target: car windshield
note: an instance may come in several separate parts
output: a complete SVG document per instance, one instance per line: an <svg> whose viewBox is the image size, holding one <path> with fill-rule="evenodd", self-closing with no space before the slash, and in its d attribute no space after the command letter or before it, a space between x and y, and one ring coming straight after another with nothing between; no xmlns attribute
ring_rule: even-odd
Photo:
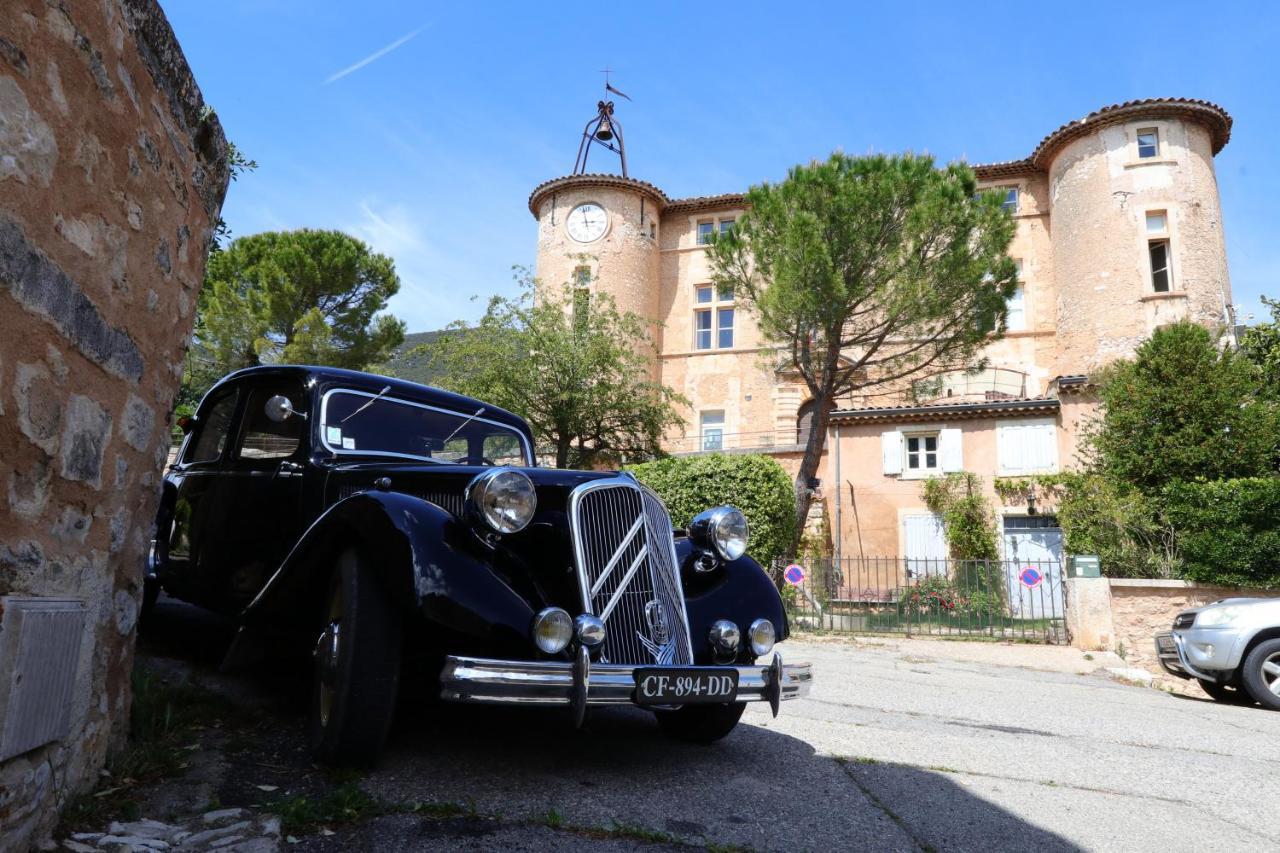
<svg viewBox="0 0 1280 853"><path fill-rule="evenodd" d="M529 465L530 461L523 435L514 428L486 419L486 409L481 405L471 412L456 412L390 396L387 387L381 393L342 389L325 393L321 409L320 437L323 445L333 453L343 455L384 455L452 464L481 465Z"/></svg>

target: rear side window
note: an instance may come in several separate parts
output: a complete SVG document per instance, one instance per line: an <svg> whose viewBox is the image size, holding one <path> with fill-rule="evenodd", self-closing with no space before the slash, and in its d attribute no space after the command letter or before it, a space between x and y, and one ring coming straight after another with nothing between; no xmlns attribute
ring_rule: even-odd
<svg viewBox="0 0 1280 853"><path fill-rule="evenodd" d="M216 461L220 458L225 447L236 405L237 395L233 392L214 402L197 427L198 433L183 462L191 463Z"/></svg>
<svg viewBox="0 0 1280 853"><path fill-rule="evenodd" d="M302 440L306 422L302 415L293 415L281 421L273 421L267 414L267 402L277 395L286 397L295 411L303 410L303 397L301 389L293 386L264 386L250 391L245 409L244 424L236 456L243 460L272 460L288 458L296 452Z"/></svg>

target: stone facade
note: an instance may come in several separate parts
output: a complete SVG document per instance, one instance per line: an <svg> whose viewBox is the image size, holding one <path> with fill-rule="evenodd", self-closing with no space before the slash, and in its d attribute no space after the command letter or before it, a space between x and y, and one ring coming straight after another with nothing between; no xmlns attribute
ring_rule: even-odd
<svg viewBox="0 0 1280 853"><path fill-rule="evenodd" d="M20 849L51 826L56 810L69 796L95 782L107 752L125 738L134 630L139 608L143 565L169 440L169 411L179 383L206 257L228 180L226 143L217 118L207 110L166 19L154 0L103 0L91 3L11 0L0 17L0 472L0 592L0 605L31 597L80 601L86 614L67 736L0 762L0 849ZM7 686L14 673L0 671Z"/></svg>
<svg viewBox="0 0 1280 853"><path fill-rule="evenodd" d="M1108 107L1054 130L1023 160L974 166L982 188L1017 192L1010 206L1017 227L1009 252L1021 264L1021 296L1007 333L984 351L991 368L977 377L949 376L923 416L904 399L862 397L839 401L820 472L837 548L843 556L901 554L903 512L923 512L922 485L882 466L881 434L906 425L924 434L930 424L962 431L963 467L989 480L1001 474L997 435L1000 424L1019 418L1051 418L1057 432L1052 472L1075 464L1078 431L1096 407L1085 376L1110 361L1128 355L1159 326L1184 318L1230 330L1230 287L1213 157L1228 142L1232 120L1220 107L1202 101L1160 98ZM741 194L673 200L647 182L610 175L577 175L550 181L533 190L529 207L539 222L538 275L544 286L569 281L581 255L589 256L595 287L609 290L621 305L657 322L656 376L691 401L684 428L666 437L665 449L678 454L718 448L769 452L794 466L804 435L806 389L794 378L775 370L776 358L745 311L715 294L710 302L697 301L711 277L705 250L698 242L699 225L715 228L742 215L746 199ZM579 244L566 233L564 215L583 202L596 202L608 212L611 227L594 243ZM1160 292L1153 276L1150 241L1168 241L1169 290ZM722 307L735 309L732 346L719 347L718 322ZM695 316L711 311L711 347L696 337ZM1047 402L1021 411L1002 410L998 404L1016 400ZM719 442L706 440L708 415L720 430ZM1164 225L1151 232L1148 213Z"/></svg>

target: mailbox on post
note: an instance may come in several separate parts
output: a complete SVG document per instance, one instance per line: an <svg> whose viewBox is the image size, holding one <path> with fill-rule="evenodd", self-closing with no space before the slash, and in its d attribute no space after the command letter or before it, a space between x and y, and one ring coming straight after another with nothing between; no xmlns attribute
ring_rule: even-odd
<svg viewBox="0 0 1280 853"><path fill-rule="evenodd" d="M1096 555L1072 555L1068 558L1067 567L1067 578L1100 578L1100 558Z"/></svg>

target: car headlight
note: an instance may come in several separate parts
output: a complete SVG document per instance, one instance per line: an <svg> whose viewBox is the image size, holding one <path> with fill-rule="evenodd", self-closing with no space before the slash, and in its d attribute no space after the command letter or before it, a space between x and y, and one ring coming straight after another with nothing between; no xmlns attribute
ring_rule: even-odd
<svg viewBox="0 0 1280 853"><path fill-rule="evenodd" d="M529 477L516 469L496 468L479 475L467 486L466 497L472 509L490 528L499 533L508 534L518 532L528 525L535 513L537 502L535 487Z"/></svg>
<svg viewBox="0 0 1280 853"><path fill-rule="evenodd" d="M699 546L704 548L713 548L720 557L728 561L736 560L745 553L749 538L748 524L744 514L739 510L731 506L721 506L700 513L690 522L689 537Z"/></svg>
<svg viewBox="0 0 1280 853"><path fill-rule="evenodd" d="M1225 606L1204 610L1197 614L1194 623L1195 627L1209 627L1224 626L1232 624L1239 620L1246 613L1244 608L1232 606Z"/></svg>

